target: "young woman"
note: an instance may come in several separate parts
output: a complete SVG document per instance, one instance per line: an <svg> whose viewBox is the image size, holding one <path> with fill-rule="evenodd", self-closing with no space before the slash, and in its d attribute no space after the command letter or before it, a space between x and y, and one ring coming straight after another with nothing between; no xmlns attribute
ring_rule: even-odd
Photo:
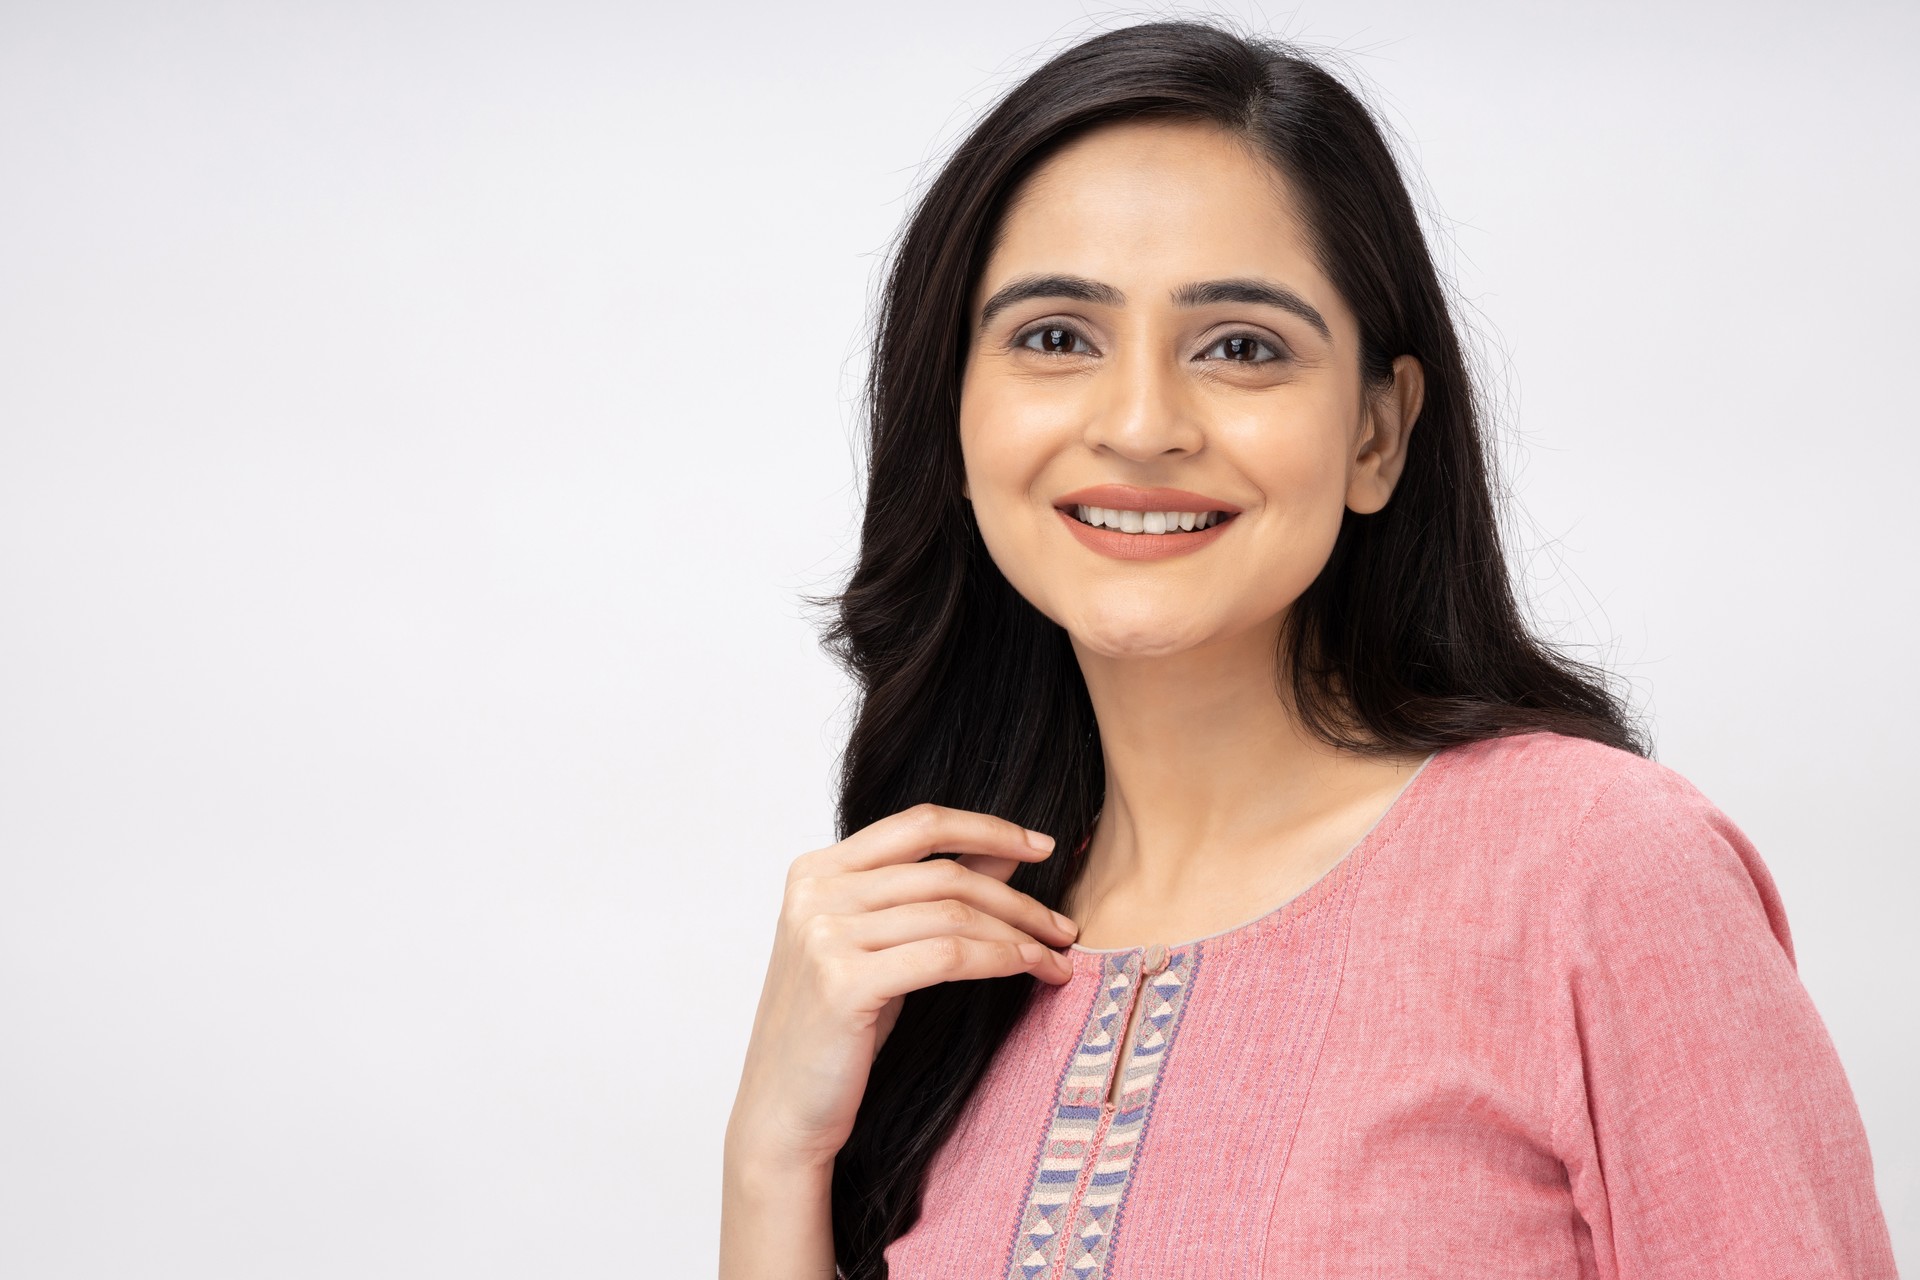
<svg viewBox="0 0 1920 1280"><path fill-rule="evenodd" d="M1863 1130L1842 1066L1799 979L1781 899L1758 853L1730 820L1650 752L1602 678L1529 635L1506 576L1475 394L1434 265L1391 153L1362 103L1306 57L1201 24L1155 23L1101 35L1061 54L1017 86L959 147L911 217L889 275L869 385L871 467L860 558L829 637L863 695L840 781L840 842L795 859L727 1139L721 1271L728 1278L909 1276L916 1280L1165 1280L1169 1277L1875 1277L1895 1274Z"/></svg>

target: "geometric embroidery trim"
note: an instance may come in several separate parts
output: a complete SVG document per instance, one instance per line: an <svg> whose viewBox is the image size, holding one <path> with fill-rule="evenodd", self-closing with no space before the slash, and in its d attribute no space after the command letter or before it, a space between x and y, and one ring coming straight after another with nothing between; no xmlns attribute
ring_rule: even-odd
<svg viewBox="0 0 1920 1280"><path fill-rule="evenodd" d="M1197 945L1173 956L1157 944L1102 956L1101 985L1063 1079L1009 1255L1005 1280L1102 1280L1162 1069L1177 1031L1203 948ZM1106 1103L1120 1040L1132 1018L1136 995L1143 1005L1117 1102Z"/></svg>

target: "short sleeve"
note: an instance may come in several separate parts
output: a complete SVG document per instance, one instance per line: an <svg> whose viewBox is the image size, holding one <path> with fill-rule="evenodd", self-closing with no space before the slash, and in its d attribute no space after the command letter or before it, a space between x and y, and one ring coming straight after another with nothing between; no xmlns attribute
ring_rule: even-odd
<svg viewBox="0 0 1920 1280"><path fill-rule="evenodd" d="M1875 1189L1865 1130L1836 1049L1798 973L1782 901L1756 849L1732 822L1675 771L1637 758L1600 791L1572 833L1549 909L1560 982L1554 1133L1602 1280L1646 1280L1671 1276L1869 1280L1896 1275L1891 1242Z"/></svg>

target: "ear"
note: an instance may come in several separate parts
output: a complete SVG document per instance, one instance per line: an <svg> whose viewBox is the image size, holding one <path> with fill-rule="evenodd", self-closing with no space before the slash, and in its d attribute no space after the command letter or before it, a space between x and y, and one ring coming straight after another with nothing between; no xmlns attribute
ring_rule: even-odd
<svg viewBox="0 0 1920 1280"><path fill-rule="evenodd" d="M1424 401L1424 370L1417 357L1402 354L1393 360L1393 381L1389 386L1368 395L1363 421L1363 432L1350 470L1346 506L1360 514L1374 514L1386 505L1404 467L1407 454L1407 443Z"/></svg>

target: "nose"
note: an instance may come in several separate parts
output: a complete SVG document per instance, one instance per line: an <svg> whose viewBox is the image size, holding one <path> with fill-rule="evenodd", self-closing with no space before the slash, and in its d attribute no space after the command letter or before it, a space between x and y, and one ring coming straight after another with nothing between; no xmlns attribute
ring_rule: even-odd
<svg viewBox="0 0 1920 1280"><path fill-rule="evenodd" d="M1097 450L1105 449L1134 460L1149 461L1169 454L1195 453L1205 442L1205 430L1175 357L1158 353L1143 343L1135 343L1094 377L1084 432L1085 443Z"/></svg>

